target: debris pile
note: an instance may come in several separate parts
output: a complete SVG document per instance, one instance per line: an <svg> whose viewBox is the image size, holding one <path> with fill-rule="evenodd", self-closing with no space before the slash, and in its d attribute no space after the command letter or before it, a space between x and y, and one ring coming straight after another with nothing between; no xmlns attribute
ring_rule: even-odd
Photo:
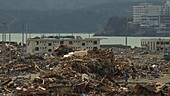
<svg viewBox="0 0 170 96"><path fill-rule="evenodd" d="M148 76L155 78L162 76L159 66L153 66L153 64L141 65L137 64L130 59L127 61L123 58L114 57L114 53L112 49L104 49L106 50L95 49L87 51L75 51L74 53L74 48L62 45L55 49L53 54L51 55L33 54L35 55L28 54L24 56L16 56L16 59L12 61L7 64L0 67L0 93L6 94L21 95L48 95L52 96L59 95L59 96L64 95L72 96L89 95L100 95L104 96L113 95L111 96L118 95L126 95L131 96L140 93L138 90L133 90L124 84L118 84L117 80L118 81L122 80L127 82L124 83L128 83L128 79L132 79L149 78ZM72 55L65 57L64 55L68 54L73 51ZM140 90L140 86L135 88ZM167 62L166 67L170 65Z"/></svg>
<svg viewBox="0 0 170 96"><path fill-rule="evenodd" d="M74 47L72 47L65 45L61 45L59 46L53 51L53 55L58 56L62 56L68 54L70 52L76 51L74 49Z"/></svg>
<svg viewBox="0 0 170 96"><path fill-rule="evenodd" d="M167 84L161 83L157 83L151 82L145 85L143 85L137 84L135 88L136 95L141 95L148 96L146 95L153 96L169 96L167 92L168 92L168 86L165 85Z"/></svg>

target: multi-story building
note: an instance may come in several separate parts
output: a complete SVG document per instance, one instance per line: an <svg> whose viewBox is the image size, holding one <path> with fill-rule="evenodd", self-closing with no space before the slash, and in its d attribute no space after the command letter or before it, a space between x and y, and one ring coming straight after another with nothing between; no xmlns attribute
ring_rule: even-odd
<svg viewBox="0 0 170 96"><path fill-rule="evenodd" d="M27 39L27 52L30 53L40 53L51 54L56 47L61 45L65 45L74 47L75 49L82 50L90 50L96 48L100 49L100 39L96 38L87 38L83 39L79 36L76 37L76 38L73 36L51 36L47 37L43 36L44 37L39 38L41 37L31 38Z"/></svg>
<svg viewBox="0 0 170 96"><path fill-rule="evenodd" d="M146 49L146 51L151 52L170 52L170 39L164 39L158 38L160 39L142 39L141 42L141 47Z"/></svg>
<svg viewBox="0 0 170 96"><path fill-rule="evenodd" d="M152 6L152 4L146 3L140 3L140 5L138 6L133 6L133 22L136 23L140 23L142 20L142 16L146 15L147 11L146 13L146 8L147 10L148 6Z"/></svg>
<svg viewBox="0 0 170 96"><path fill-rule="evenodd" d="M138 24L140 24L140 26L151 27L153 27L157 32L162 33L168 33L170 30L170 0L167 0L167 3L164 5L153 5L149 3L142 3L138 5L140 6L133 6L133 23Z"/></svg>

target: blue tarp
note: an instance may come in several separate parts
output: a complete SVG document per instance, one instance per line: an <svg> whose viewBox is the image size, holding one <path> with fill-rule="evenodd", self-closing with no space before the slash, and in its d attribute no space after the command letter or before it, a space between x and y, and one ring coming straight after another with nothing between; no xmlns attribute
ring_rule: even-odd
<svg viewBox="0 0 170 96"><path fill-rule="evenodd" d="M89 95L84 93L80 96L87 96Z"/></svg>

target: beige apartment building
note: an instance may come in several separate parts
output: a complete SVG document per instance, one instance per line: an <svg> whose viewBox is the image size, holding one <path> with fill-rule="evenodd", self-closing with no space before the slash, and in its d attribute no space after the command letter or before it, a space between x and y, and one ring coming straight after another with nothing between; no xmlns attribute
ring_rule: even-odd
<svg viewBox="0 0 170 96"><path fill-rule="evenodd" d="M166 5L155 5L148 3L140 3L139 5L135 6L133 6L133 23L138 24L139 24L141 28L147 28L151 27L155 29L158 33L169 33L170 29L170 0L166 0L168 1L164 4Z"/></svg>
<svg viewBox="0 0 170 96"><path fill-rule="evenodd" d="M142 39L141 42L141 47L142 47L146 49L146 51L151 52L163 52L161 53L166 52L170 52L170 39L164 39L158 38L160 39Z"/></svg>
<svg viewBox="0 0 170 96"><path fill-rule="evenodd" d="M40 53L51 54L56 47L62 45L72 46L73 47L78 50L90 50L96 48L100 49L100 40L102 39L96 38L86 38L84 39L79 36L76 37L72 36L67 36L63 37L59 36L61 37L55 36L51 36L49 37L43 37L39 38L41 37L31 38L27 39L27 52L30 53Z"/></svg>

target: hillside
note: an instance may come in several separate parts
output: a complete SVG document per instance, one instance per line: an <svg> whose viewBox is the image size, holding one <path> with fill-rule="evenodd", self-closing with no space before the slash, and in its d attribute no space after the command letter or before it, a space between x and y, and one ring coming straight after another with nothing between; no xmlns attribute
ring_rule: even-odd
<svg viewBox="0 0 170 96"><path fill-rule="evenodd" d="M99 30L107 23L108 19L112 16L132 16L132 5L136 5L140 2L146 2L144 1L151 2L155 0L0 0L0 22L4 22L5 20L8 24L9 23L13 22L12 27L12 31L15 32L21 32L22 30L22 25L23 23L27 23L30 31L35 33L36 32L95 32ZM153 3L164 4L165 0L158 0L160 1L156 1Z"/></svg>
<svg viewBox="0 0 170 96"><path fill-rule="evenodd" d="M106 3L113 3L117 4L117 6L121 5L122 4L131 3L148 2L152 2L156 4L156 3L159 4L164 4L165 2L165 0L0 0L0 9L11 10L51 10L56 9L54 10L70 9L74 9L72 10L76 9L85 8L96 5Z"/></svg>
<svg viewBox="0 0 170 96"><path fill-rule="evenodd" d="M128 24L126 23L132 21L132 18L130 17L126 18L128 17L118 17L115 16L111 17L108 21L108 22L105 27L101 30L95 33L94 36L125 36L127 33L127 36L139 36L154 37L152 36L156 37L160 37L165 35L164 34L158 33L152 28L142 28L138 25L132 24L134 23L128 23ZM166 34L165 36L170 36L170 34Z"/></svg>

